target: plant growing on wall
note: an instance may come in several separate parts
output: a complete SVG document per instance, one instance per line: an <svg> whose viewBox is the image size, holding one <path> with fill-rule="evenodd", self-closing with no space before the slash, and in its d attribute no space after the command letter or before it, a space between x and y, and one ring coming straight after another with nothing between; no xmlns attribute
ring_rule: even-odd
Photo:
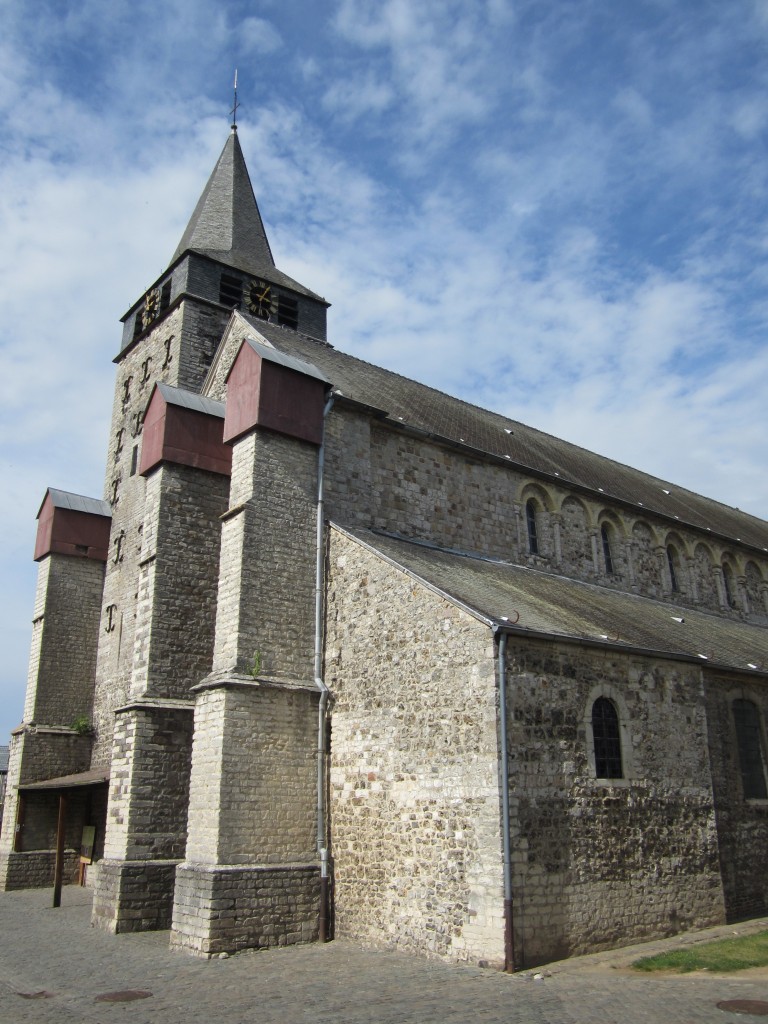
<svg viewBox="0 0 768 1024"><path fill-rule="evenodd" d="M89 717L85 715L82 715L75 718L70 727L73 731L79 735L89 735L93 731Z"/></svg>
<svg viewBox="0 0 768 1024"><path fill-rule="evenodd" d="M256 650L253 656L253 661L251 669L251 675L255 680L261 672L262 662L260 651Z"/></svg>

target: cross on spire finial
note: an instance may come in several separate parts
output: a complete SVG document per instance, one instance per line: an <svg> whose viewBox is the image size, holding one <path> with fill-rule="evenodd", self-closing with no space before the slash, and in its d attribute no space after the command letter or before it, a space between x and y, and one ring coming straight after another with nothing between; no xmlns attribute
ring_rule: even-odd
<svg viewBox="0 0 768 1024"><path fill-rule="evenodd" d="M233 107L230 113L232 117L232 129L235 133L237 130L237 110L240 105L237 99L237 84L238 72L235 68L234 81L234 100Z"/></svg>

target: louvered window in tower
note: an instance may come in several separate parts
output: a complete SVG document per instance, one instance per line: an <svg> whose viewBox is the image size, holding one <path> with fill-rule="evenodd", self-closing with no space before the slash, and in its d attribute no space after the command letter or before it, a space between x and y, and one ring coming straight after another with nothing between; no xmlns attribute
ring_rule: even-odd
<svg viewBox="0 0 768 1024"><path fill-rule="evenodd" d="M296 330L298 326L298 304L296 300L287 297L279 294L278 299L277 319L279 324Z"/></svg>
<svg viewBox="0 0 768 1024"><path fill-rule="evenodd" d="M219 299L220 303L231 308L239 308L242 302L243 292L243 287L241 279L228 274L222 273L220 280L220 292Z"/></svg>

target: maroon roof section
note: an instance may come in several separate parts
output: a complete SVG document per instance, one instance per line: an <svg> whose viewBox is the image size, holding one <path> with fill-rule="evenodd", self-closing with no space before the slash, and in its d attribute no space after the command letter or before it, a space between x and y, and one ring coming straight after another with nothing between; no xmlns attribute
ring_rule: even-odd
<svg viewBox="0 0 768 1024"><path fill-rule="evenodd" d="M111 519L110 505L104 501L49 488L38 512L38 525L34 555L36 562L52 552L105 562L108 554Z"/></svg>
<svg viewBox="0 0 768 1024"><path fill-rule="evenodd" d="M227 396L224 437L227 442L232 442L257 426L318 445L323 441L323 412L327 382L325 377L312 365L247 338L242 345L227 376Z"/></svg>
<svg viewBox="0 0 768 1024"><path fill-rule="evenodd" d="M145 476L162 462L170 462L229 476L231 472L232 451L223 441L224 408L221 403L163 384L158 384L153 391L145 413L142 451L139 472Z"/></svg>

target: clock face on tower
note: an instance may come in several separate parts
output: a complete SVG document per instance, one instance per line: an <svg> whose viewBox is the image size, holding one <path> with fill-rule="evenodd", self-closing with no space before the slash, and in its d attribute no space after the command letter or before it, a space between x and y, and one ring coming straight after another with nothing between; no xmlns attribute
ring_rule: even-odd
<svg viewBox="0 0 768 1024"><path fill-rule="evenodd" d="M267 319L277 311L277 303L269 283L259 279L253 279L249 286L247 296L247 304L249 312L261 318Z"/></svg>
<svg viewBox="0 0 768 1024"><path fill-rule="evenodd" d="M148 328L153 321L157 318L159 311L159 305L160 297L156 288L146 294L142 317L144 329Z"/></svg>

